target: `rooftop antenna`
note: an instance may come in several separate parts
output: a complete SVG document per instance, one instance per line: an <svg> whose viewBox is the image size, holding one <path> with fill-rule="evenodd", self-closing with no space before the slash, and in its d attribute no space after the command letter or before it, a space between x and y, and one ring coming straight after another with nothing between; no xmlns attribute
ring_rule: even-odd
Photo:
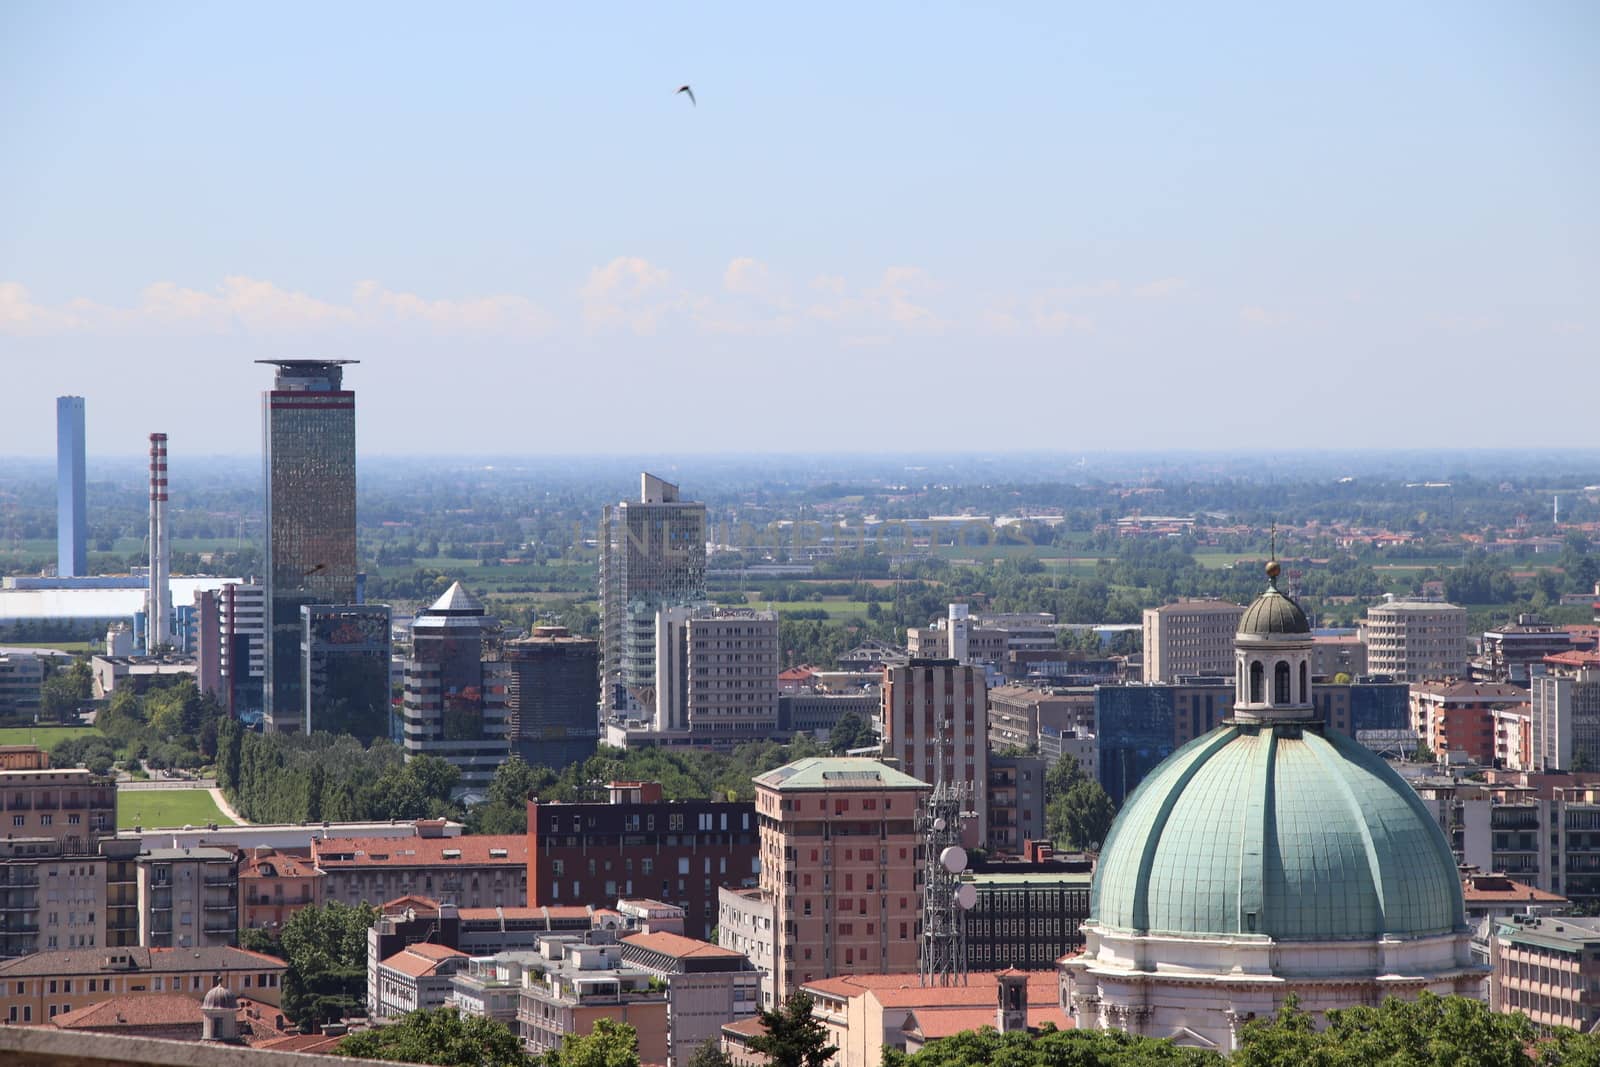
<svg viewBox="0 0 1600 1067"><path fill-rule="evenodd" d="M919 829L922 840L924 869L922 933L919 960L920 981L923 986L966 984L968 969L966 938L966 914L976 903L976 890L972 883L962 881L959 875L967 869L968 856L960 843L962 821L971 805L971 790L967 782L946 782L944 771L945 733L942 725L934 744L935 782L919 814Z"/></svg>

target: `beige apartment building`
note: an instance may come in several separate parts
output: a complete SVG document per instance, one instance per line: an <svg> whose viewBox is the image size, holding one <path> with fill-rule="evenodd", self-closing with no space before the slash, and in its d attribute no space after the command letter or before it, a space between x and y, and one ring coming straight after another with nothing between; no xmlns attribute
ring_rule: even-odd
<svg viewBox="0 0 1600 1067"><path fill-rule="evenodd" d="M773 996L780 1004L799 984L836 975L913 972L917 969L922 876L915 811L931 787L876 760L860 758L806 758L754 777L760 832L760 889L773 914Z"/></svg>
<svg viewBox="0 0 1600 1067"><path fill-rule="evenodd" d="M946 660L911 659L908 663L885 667L881 696L881 719L884 756L914 778L931 785L937 778L936 741L943 737L943 780L953 783L964 782L970 787L976 817L963 824L963 844L969 848L986 846L988 831L987 793L988 767L988 695L983 669Z"/></svg>
<svg viewBox="0 0 1600 1067"><path fill-rule="evenodd" d="M1370 673L1390 676L1397 681L1412 683L1469 677L1470 642L1468 637L1466 608L1445 603L1395 600L1368 608L1360 627L1361 640L1367 647L1367 665Z"/></svg>
<svg viewBox="0 0 1600 1067"><path fill-rule="evenodd" d="M153 849L140 853L136 861L140 925L140 943L147 948L175 948L218 947L236 944L239 926L238 853L228 848L197 847Z"/></svg>
<svg viewBox="0 0 1600 1067"><path fill-rule="evenodd" d="M286 966L282 959L238 948L160 949L130 947L109 949L43 952L0 964L0 1021L42 1024L57 1015L124 994L183 993L199 1001L219 982L237 995L278 1006L281 982Z"/></svg>
<svg viewBox="0 0 1600 1067"><path fill-rule="evenodd" d="M0 771L0 809L8 819L4 841L0 841L0 957L18 957L32 953L122 943L123 935L111 936L110 928L119 924L124 913L110 907L107 874L115 865L101 854L101 836L115 834L115 789L112 781L81 769L46 769L43 754L15 750L10 761L20 769Z"/></svg>
<svg viewBox="0 0 1600 1067"><path fill-rule="evenodd" d="M1183 600L1155 608L1145 609L1143 613L1143 679L1146 683L1175 682L1181 677L1206 674L1231 676L1234 670L1234 637L1245 610L1243 606L1220 600Z"/></svg>

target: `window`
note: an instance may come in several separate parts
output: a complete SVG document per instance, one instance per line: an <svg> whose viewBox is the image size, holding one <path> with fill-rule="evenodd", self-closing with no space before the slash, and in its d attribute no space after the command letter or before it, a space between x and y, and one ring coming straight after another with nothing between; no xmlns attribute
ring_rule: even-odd
<svg viewBox="0 0 1600 1067"><path fill-rule="evenodd" d="M18 814L13 816L13 827L20 827L24 826L25 816Z"/></svg>
<svg viewBox="0 0 1600 1067"><path fill-rule="evenodd" d="M1249 703L1258 704L1262 702L1263 682L1263 668L1261 662L1251 662L1249 670Z"/></svg>
<svg viewBox="0 0 1600 1067"><path fill-rule="evenodd" d="M53 815L49 813L45 813L40 816L41 825L46 826L52 825L53 819Z"/></svg>
<svg viewBox="0 0 1600 1067"><path fill-rule="evenodd" d="M1285 705L1292 703L1292 699L1290 691L1290 681L1291 673L1289 665L1286 661L1279 661L1275 666L1274 677L1274 704Z"/></svg>

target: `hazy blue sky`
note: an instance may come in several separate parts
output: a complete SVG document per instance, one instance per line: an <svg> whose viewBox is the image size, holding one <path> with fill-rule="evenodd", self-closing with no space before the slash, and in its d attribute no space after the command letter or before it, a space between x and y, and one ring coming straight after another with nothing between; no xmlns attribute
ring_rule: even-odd
<svg viewBox="0 0 1600 1067"><path fill-rule="evenodd" d="M1280 4L724 5L80 4L10 0L0 18L0 455L52 451L55 394L87 396L91 453L136 453L158 428L176 453L249 453L259 448L260 357L351 357L363 452L539 452L1204 446L1593 445L1600 362L1600 4L1578 2L1349 4L1287 13ZM691 82L699 107L671 91Z"/></svg>

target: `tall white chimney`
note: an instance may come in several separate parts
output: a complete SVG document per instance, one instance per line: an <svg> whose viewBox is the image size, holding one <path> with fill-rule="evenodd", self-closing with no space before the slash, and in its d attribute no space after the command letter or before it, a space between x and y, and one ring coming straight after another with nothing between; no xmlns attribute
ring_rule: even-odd
<svg viewBox="0 0 1600 1067"><path fill-rule="evenodd" d="M146 627L146 653L152 653L160 646L172 644L170 621L171 608L169 575L170 549L167 515L168 488L167 479L167 435L163 433L150 433L149 580Z"/></svg>
<svg viewBox="0 0 1600 1067"><path fill-rule="evenodd" d="M949 657L959 664L967 665L969 653L969 609L967 604L949 604L947 624Z"/></svg>

